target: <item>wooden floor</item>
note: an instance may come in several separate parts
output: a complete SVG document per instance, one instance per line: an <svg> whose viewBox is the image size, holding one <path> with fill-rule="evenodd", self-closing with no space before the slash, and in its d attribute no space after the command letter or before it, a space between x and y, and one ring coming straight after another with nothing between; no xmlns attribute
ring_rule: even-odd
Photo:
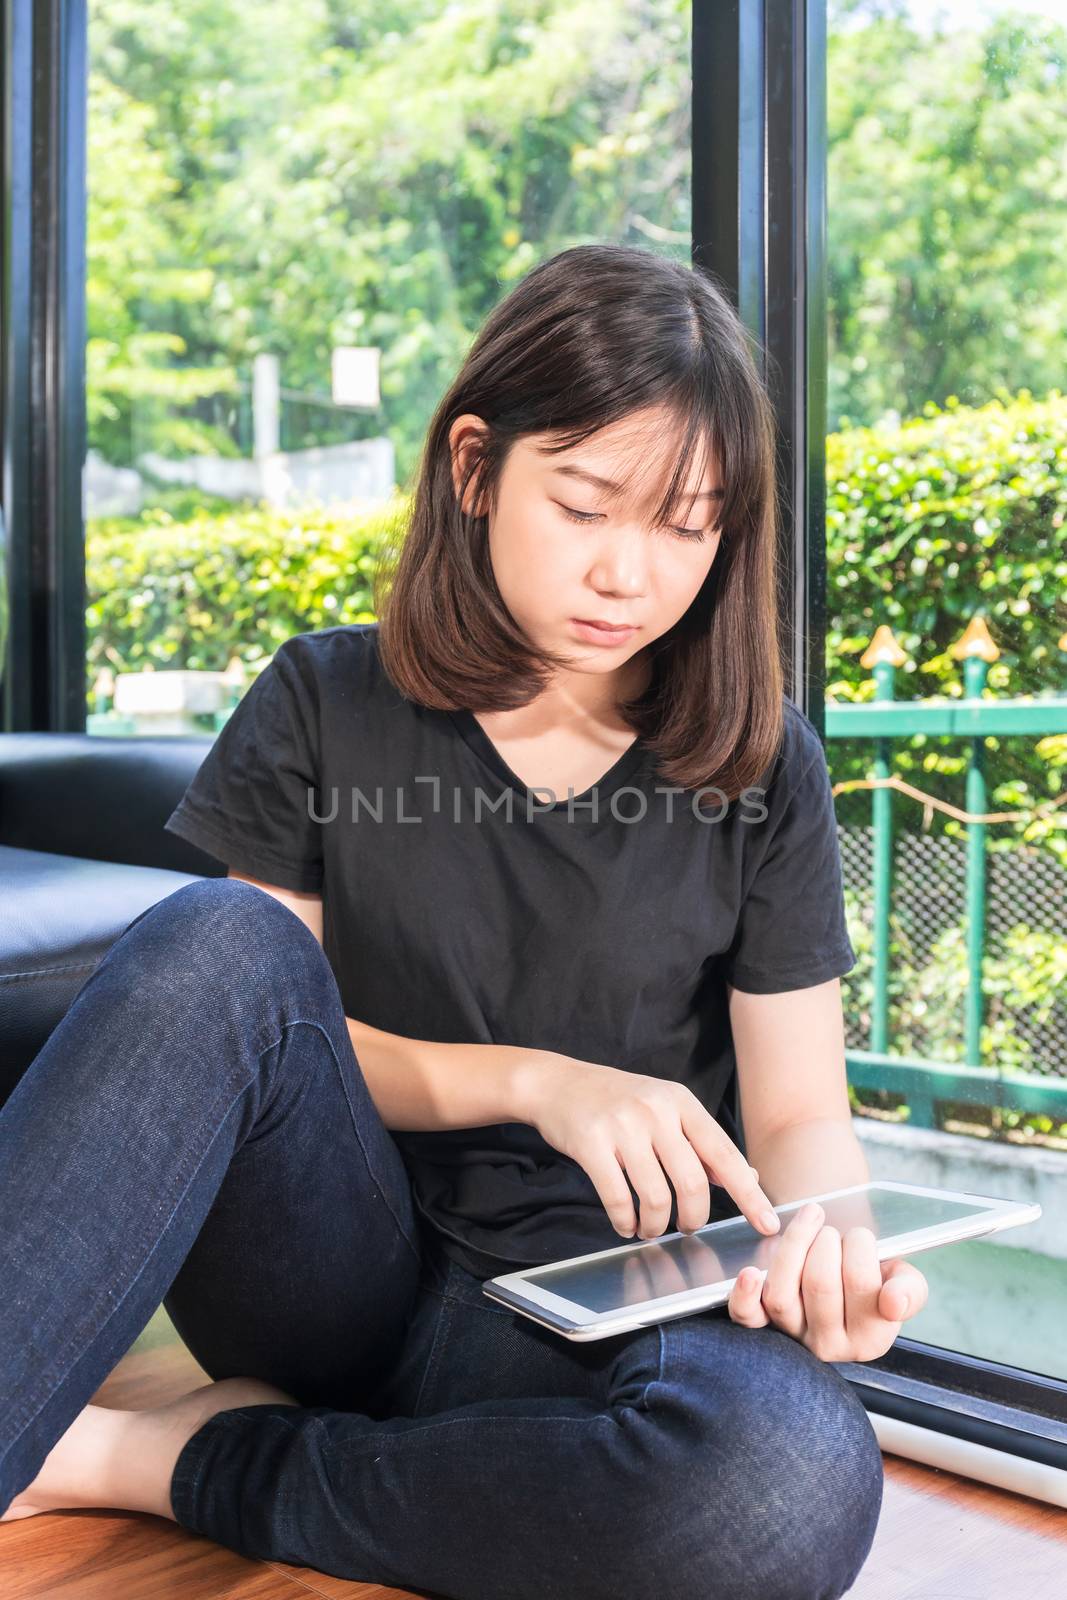
<svg viewBox="0 0 1067 1600"><path fill-rule="evenodd" d="M848 1600L1062 1600L1067 1594L1067 1511L886 1454L883 1512L873 1548ZM3 1600L308 1600L311 1595L336 1600L404 1600L409 1592L335 1578L308 1568L247 1559L158 1517L100 1510L43 1515L0 1526L0 1595ZM99 1404L139 1409L162 1403L208 1380L161 1311L94 1398Z"/></svg>

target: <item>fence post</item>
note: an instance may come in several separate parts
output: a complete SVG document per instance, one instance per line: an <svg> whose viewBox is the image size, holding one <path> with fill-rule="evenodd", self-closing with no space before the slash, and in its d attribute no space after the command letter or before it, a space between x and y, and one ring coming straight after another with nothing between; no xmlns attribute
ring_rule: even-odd
<svg viewBox="0 0 1067 1600"><path fill-rule="evenodd" d="M115 677L109 666L105 665L98 674L93 684L94 704L94 715L103 716L110 712L115 688Z"/></svg>
<svg viewBox="0 0 1067 1600"><path fill-rule="evenodd" d="M981 1031L984 1013L983 958L985 937L986 823L968 823L966 883L968 979L965 1020L965 1063L981 1067ZM997 659L1000 653L988 631L984 618L979 614L972 618L964 633L950 649L952 655L963 662L965 696L979 700L985 685L989 664ZM966 787L966 809L972 813L984 813L987 808L987 789L984 769L985 751L984 735L971 738Z"/></svg>
<svg viewBox="0 0 1067 1600"><path fill-rule="evenodd" d="M233 712L243 695L248 677L243 661L235 653L229 661L221 679L226 695L226 705L216 710L213 717L214 730L219 732Z"/></svg>
<svg viewBox="0 0 1067 1600"><path fill-rule="evenodd" d="M280 362L277 356L267 353L255 355L253 366L253 457L258 460L277 453L280 447Z"/></svg>
<svg viewBox="0 0 1067 1600"><path fill-rule="evenodd" d="M893 841L892 836L892 794L890 788L880 787L872 790L873 992L870 1049L876 1053L886 1053L888 1048L888 990ZM907 660L889 626L880 624L860 661L861 665L873 670L876 703L894 700L894 672ZM891 769L890 738L880 735L875 742L874 765L876 779L889 778Z"/></svg>

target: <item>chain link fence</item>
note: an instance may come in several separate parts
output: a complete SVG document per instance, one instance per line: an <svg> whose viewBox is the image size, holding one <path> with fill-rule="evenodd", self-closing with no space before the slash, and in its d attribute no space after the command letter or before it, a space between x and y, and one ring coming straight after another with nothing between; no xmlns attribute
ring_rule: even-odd
<svg viewBox="0 0 1067 1600"><path fill-rule="evenodd" d="M983 1062L1004 1071L1029 1071L1067 1078L1067 958L1065 942L1067 911L1067 869L1045 849L1010 839L990 846L986 860ZM963 1007L967 984L966 931L966 839L900 829L893 841L893 887L890 917L890 1035L892 1052L952 1063L964 1061ZM871 1049L873 827L838 824L848 918L858 964L844 980L846 1044L849 1049Z"/></svg>

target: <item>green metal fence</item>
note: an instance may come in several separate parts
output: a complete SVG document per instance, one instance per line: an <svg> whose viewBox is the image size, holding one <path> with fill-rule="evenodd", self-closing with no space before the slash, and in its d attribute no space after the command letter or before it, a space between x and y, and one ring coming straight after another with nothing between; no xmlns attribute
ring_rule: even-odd
<svg viewBox="0 0 1067 1600"><path fill-rule="evenodd" d="M851 1039L846 1052L851 1082L857 1089L884 1090L903 1097L910 1109L910 1124L930 1128L938 1126L938 1102L1007 1108L1067 1122L1067 1015L1056 1016L1054 1031L1043 1042L1040 1072L1011 1070L982 1056L982 1033L989 997L986 981L990 864L985 740L989 736L1025 737L1067 733L1067 696L1051 694L1030 698L991 697L986 686L988 666L1000 654L981 617L975 618L952 650L963 666L963 696L955 700L895 701L894 674L905 658L888 627L879 628L861 662L873 671L874 700L856 704L826 704L825 725L827 740L873 740L870 845L867 859L849 847L849 830L840 829L846 883L857 884L856 859L870 876L862 887L871 910L869 964L863 976L870 1021L864 1048ZM966 944L966 974L960 998L959 1030L964 1060L948 1062L890 1048L891 916L896 876L901 869L894 833L894 789L908 789L893 773L893 743L919 733L964 740L967 753L964 805L965 851L949 864L949 887L958 893ZM1067 938L1067 871L1044 852L1041 907L1053 940ZM1023 877L1009 860L996 886L1002 902L1022 901ZM937 892L945 877L931 848L918 882ZM944 899L928 910L931 922L951 920ZM952 866L962 867L963 884L951 883ZM1063 802L1059 796L1041 807L1050 812Z"/></svg>

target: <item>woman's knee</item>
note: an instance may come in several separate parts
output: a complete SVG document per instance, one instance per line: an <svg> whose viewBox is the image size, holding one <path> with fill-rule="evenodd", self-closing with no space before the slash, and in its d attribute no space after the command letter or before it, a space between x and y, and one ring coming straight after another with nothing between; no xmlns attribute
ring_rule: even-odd
<svg viewBox="0 0 1067 1600"><path fill-rule="evenodd" d="M884 1469L877 1438L861 1401L842 1375L776 1329L748 1330L729 1324L737 1339L687 1343L683 1359L672 1363L667 1346L661 1382L649 1388L645 1421L657 1440L648 1454L647 1500L635 1498L625 1520L635 1574L647 1570L649 1594L655 1591L654 1575L670 1573L670 1592L684 1600L836 1600L852 1586L870 1551L881 1508Z"/></svg>
<svg viewBox="0 0 1067 1600"><path fill-rule="evenodd" d="M166 954L166 970L172 979L183 971L214 971L222 979L242 965L259 970L282 964L287 972L300 957L315 965L323 960L322 946L305 922L276 896L240 878L198 878L149 906L124 929L123 940L136 931L139 946Z"/></svg>
<svg viewBox="0 0 1067 1600"><path fill-rule="evenodd" d="M187 884L155 903L131 922L112 948L138 960L137 988L140 1001L150 1004L154 985L169 1005L180 1005L184 996L193 1005L203 1002L204 992L215 988L236 997L278 988L281 979L289 989L304 982L320 983L329 971L322 946L307 925L276 897L239 878L203 878Z"/></svg>

